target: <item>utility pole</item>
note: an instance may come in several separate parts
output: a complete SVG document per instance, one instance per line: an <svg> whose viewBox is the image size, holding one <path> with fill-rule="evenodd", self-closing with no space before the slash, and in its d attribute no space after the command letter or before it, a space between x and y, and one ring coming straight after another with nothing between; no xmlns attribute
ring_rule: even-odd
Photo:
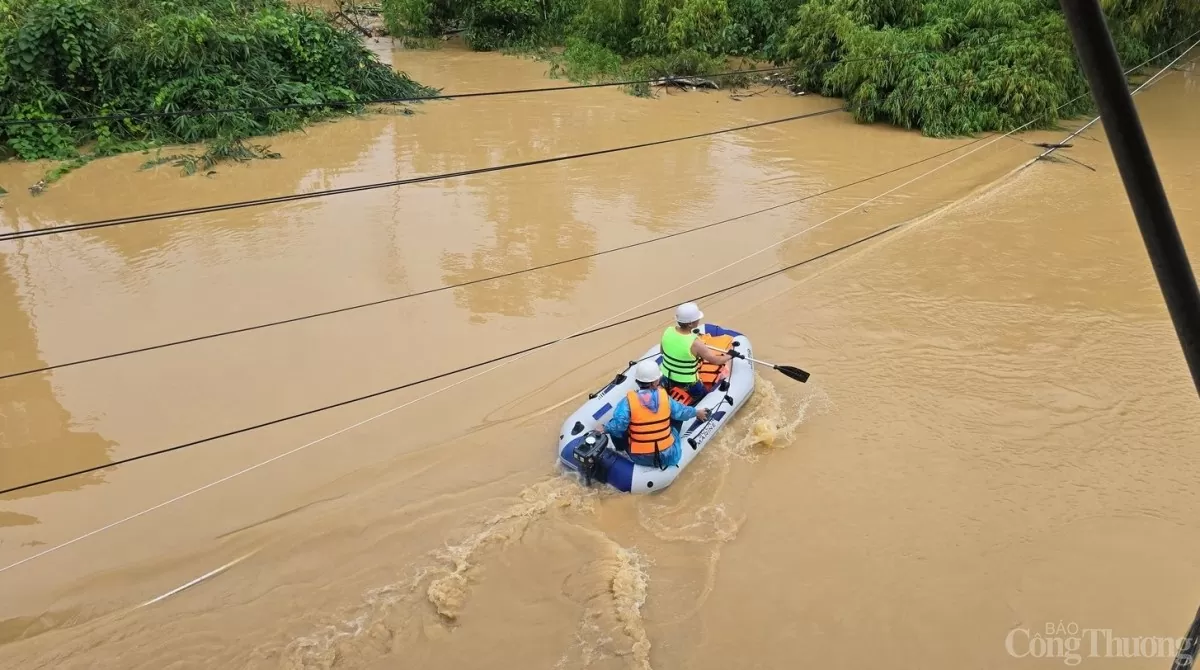
<svg viewBox="0 0 1200 670"><path fill-rule="evenodd" d="M1126 191L1198 394L1200 394L1200 293L1141 124L1128 89L1120 62L1098 0L1060 0L1072 38L1097 106ZM1191 670L1200 640L1200 610L1174 660L1172 670Z"/></svg>

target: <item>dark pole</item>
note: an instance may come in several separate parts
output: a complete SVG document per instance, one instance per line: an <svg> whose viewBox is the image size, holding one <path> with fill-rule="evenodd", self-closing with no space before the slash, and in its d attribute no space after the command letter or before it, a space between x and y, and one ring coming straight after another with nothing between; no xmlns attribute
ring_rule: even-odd
<svg viewBox="0 0 1200 670"><path fill-rule="evenodd" d="M1200 395L1200 293L1137 113L1127 86L1126 80L1101 9L1097 0L1060 0L1078 54L1095 100L1130 202L1198 393Z"/></svg>
<svg viewBox="0 0 1200 670"><path fill-rule="evenodd" d="M1198 611L1191 626L1188 631L1175 658L1172 666L1172 670L1190 670L1195 659L1197 645L1200 640L1200 611Z"/></svg>
<svg viewBox="0 0 1200 670"><path fill-rule="evenodd" d="M1131 205L1198 393L1200 393L1200 294L1131 96L1109 31L1097 0L1060 0L1072 38L1098 108ZM1200 610L1180 647L1171 670L1188 670L1192 668L1200 638Z"/></svg>

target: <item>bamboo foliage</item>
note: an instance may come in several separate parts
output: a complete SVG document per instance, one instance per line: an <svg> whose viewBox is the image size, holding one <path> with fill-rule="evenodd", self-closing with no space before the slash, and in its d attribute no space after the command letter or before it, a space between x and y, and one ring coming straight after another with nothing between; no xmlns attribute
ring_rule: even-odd
<svg viewBox="0 0 1200 670"><path fill-rule="evenodd" d="M258 107L355 101L418 95L431 91L378 61L357 37L331 23L323 14L292 7L278 0L0 0L0 119L55 119L141 112ZM231 147L241 138L299 128L315 119L355 111L354 107L315 107L51 124L0 126L0 146L21 158L79 159L81 145L91 149L85 158L152 144L185 143L216 139Z"/></svg>

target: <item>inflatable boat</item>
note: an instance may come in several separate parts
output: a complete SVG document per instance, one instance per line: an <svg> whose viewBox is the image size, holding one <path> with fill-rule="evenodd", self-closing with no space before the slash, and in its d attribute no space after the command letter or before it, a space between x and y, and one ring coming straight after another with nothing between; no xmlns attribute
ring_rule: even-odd
<svg viewBox="0 0 1200 670"><path fill-rule="evenodd" d="M711 391L697 402L691 403L695 408L708 408L711 414L706 422L696 417L686 421L678 428L682 444L681 457L677 465L663 469L635 464L615 446L608 436L595 430L597 426L611 419L614 407L630 390L635 390L634 369L641 360L653 359L658 365L662 363L661 347L656 344L601 389L589 395L589 400L564 421L558 443L558 460L563 467L578 472L589 486L592 481L604 482L623 492L646 493L667 488L729 422L754 391L755 375L750 340L740 333L705 324L702 335L718 338L724 335L732 337L730 345L745 357L735 358L725 365Z"/></svg>

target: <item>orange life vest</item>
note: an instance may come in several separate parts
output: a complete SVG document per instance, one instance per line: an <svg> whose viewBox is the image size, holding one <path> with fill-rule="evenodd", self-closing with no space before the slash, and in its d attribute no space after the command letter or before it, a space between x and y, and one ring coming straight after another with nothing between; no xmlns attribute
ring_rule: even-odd
<svg viewBox="0 0 1200 670"><path fill-rule="evenodd" d="M653 412L642 404L637 391L628 391L627 398L630 408L629 449L631 455L655 455L671 448L674 444L674 437L671 427L671 411L670 402L667 392L660 387L655 391L658 395L658 412Z"/></svg>
<svg viewBox="0 0 1200 670"><path fill-rule="evenodd" d="M699 380L711 391L724 372L725 366L713 364L702 360L698 373ZM720 351L727 351L732 348L733 336L728 335L715 336L704 334L700 336L703 343Z"/></svg>
<svg viewBox="0 0 1200 670"><path fill-rule="evenodd" d="M683 404L691 404L694 400L689 390L689 386L681 386L669 380L667 382L670 386L668 393L670 397Z"/></svg>

